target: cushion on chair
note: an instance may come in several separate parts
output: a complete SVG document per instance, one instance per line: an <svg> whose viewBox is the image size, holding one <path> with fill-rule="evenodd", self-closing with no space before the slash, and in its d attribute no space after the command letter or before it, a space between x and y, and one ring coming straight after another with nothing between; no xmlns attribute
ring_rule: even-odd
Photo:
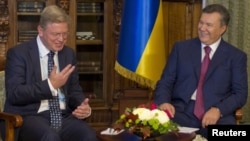
<svg viewBox="0 0 250 141"><path fill-rule="evenodd" d="M5 93L5 71L0 71L0 111L3 111L3 109L5 101L5 96L6 98Z"/></svg>

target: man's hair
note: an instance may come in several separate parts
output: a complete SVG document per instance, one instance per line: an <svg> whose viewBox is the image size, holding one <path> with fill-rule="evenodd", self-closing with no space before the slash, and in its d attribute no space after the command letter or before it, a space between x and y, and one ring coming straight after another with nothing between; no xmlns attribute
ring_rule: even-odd
<svg viewBox="0 0 250 141"><path fill-rule="evenodd" d="M221 16L221 25L225 25L228 26L230 19L230 15L227 9L223 6L219 4L213 4L206 6L202 11L202 13L213 13L215 12L220 14Z"/></svg>
<svg viewBox="0 0 250 141"><path fill-rule="evenodd" d="M45 29L48 23L68 23L69 25L69 17L67 13L61 8L55 5L51 5L46 7L45 7L41 14L39 24L41 27Z"/></svg>

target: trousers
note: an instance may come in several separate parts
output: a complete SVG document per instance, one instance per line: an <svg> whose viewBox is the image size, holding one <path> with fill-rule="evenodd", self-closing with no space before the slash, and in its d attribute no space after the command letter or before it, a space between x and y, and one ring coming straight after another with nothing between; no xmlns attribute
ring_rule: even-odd
<svg viewBox="0 0 250 141"><path fill-rule="evenodd" d="M23 119L23 125L20 130L19 137L19 141L98 141L95 131L83 120L79 120L69 113L64 114L62 118L62 126L61 131L57 132L53 129L50 126L50 115L49 111L45 111L36 115L29 116L25 116Z"/></svg>

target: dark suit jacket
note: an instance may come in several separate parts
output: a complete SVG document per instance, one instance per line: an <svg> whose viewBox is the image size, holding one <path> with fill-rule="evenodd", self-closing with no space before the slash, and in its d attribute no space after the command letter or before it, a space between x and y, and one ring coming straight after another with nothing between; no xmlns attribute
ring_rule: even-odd
<svg viewBox="0 0 250 141"><path fill-rule="evenodd" d="M32 40L27 42L16 46L9 49L7 53L6 71L5 79L7 99L5 104L4 111L12 113L19 114L23 116L36 114L39 108L41 100L53 98L47 81L46 79L42 81L41 76L41 72L38 47L36 39ZM83 94L82 89L79 84L78 79L77 69L75 69L64 86L63 87L63 91L65 96L67 111L71 113L83 100L85 98ZM73 50L69 47L65 46L62 50L58 52L58 57L60 69L63 69L66 65L71 64L76 65L77 61Z"/></svg>
<svg viewBox="0 0 250 141"><path fill-rule="evenodd" d="M247 72L247 57L245 53L233 46L227 43L222 39L211 61L204 81L203 94L205 105L205 111L214 106L218 107L223 115L225 116L230 114L232 116L236 109L243 106L246 103L248 91ZM165 68L162 74L161 78L156 87L155 92L155 96L154 100L157 104L161 104L165 102L169 102L173 104L177 111L183 111L187 105L198 84L200 74L201 64L201 43L198 38L194 38L186 41L182 41L175 43Z"/></svg>

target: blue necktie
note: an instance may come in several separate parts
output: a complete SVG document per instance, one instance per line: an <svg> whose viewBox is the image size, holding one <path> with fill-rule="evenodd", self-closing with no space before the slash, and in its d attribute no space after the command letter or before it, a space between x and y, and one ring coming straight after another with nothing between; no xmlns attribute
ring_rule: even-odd
<svg viewBox="0 0 250 141"><path fill-rule="evenodd" d="M49 105L50 113L51 123L51 127L57 131L60 130L62 123L62 119L61 112L59 104L58 94L57 96L53 96L53 98L51 99L49 99ZM52 70L54 65L54 61L53 58L55 53L51 51L48 54L48 78L50 74L50 73Z"/></svg>
<svg viewBox="0 0 250 141"><path fill-rule="evenodd" d="M203 115L205 112L204 107L203 90L203 85L205 77L210 61L209 54L211 50L212 49L208 46L207 46L203 49L205 49L205 56L202 62L200 77L197 89L195 105L194 109L194 113L198 119L202 119Z"/></svg>

